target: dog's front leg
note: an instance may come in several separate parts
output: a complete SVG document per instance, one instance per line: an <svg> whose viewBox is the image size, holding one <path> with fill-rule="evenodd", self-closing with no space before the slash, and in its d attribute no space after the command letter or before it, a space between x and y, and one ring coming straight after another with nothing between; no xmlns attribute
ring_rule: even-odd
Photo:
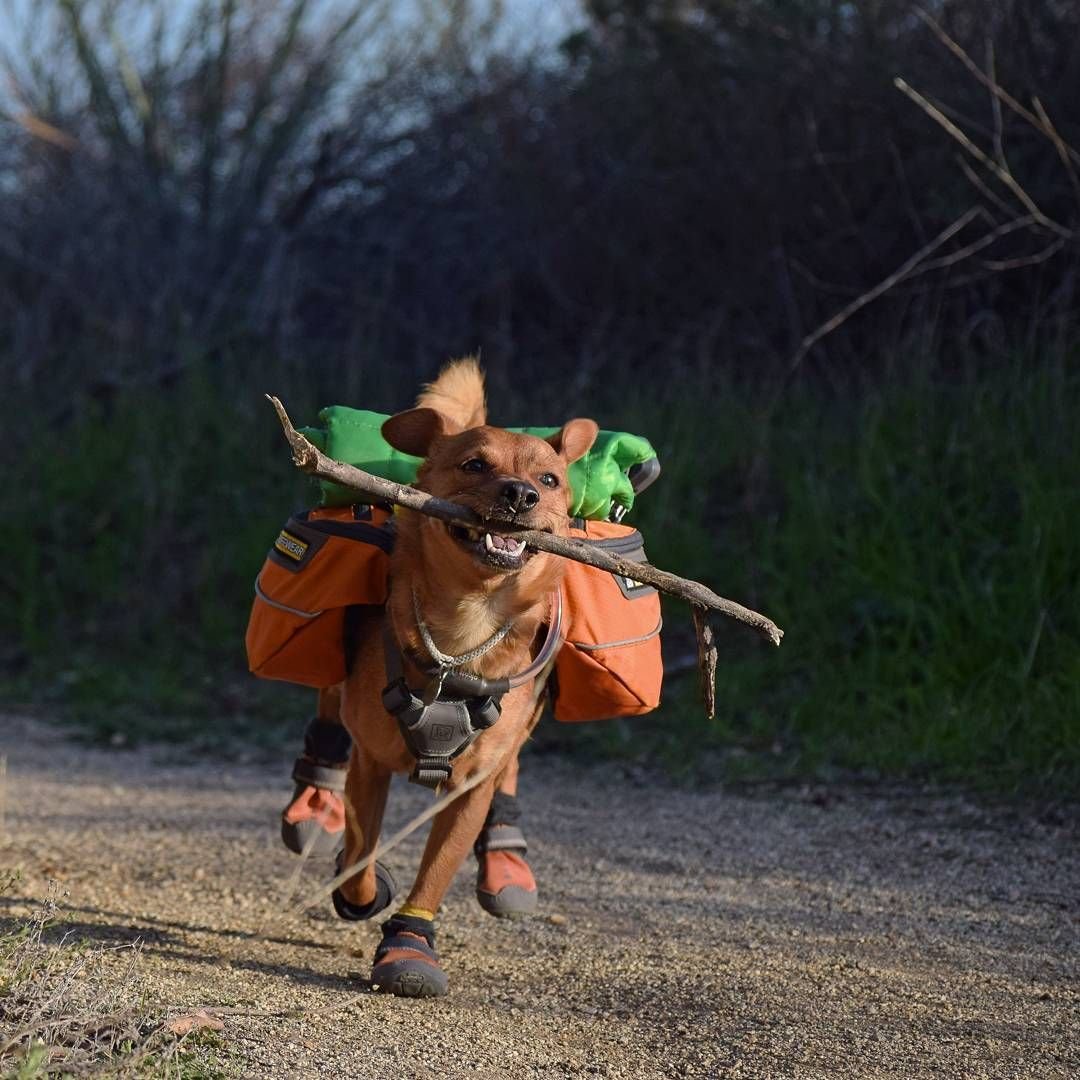
<svg viewBox="0 0 1080 1080"><path fill-rule="evenodd" d="M495 778L489 778L452 803L436 816L425 846L419 870L408 899L409 907L435 913L454 876L469 853L483 825L495 785Z"/></svg>
<svg viewBox="0 0 1080 1080"><path fill-rule="evenodd" d="M378 988L403 996L438 996L446 993L448 979L439 964L435 949L434 916L454 876L469 852L483 824L495 785L493 775L454 801L436 816L424 850L419 871L407 902L383 927L383 939L376 953L371 980Z"/></svg>
<svg viewBox="0 0 1080 1080"><path fill-rule="evenodd" d="M361 746L354 744L350 759L345 792L346 821L344 847L338 857L337 868L339 872L371 854L379 839L392 772L377 762ZM388 870L381 863L372 862L333 893L334 906L340 917L351 920L369 919L388 907L396 891L396 885Z"/></svg>
<svg viewBox="0 0 1080 1080"><path fill-rule="evenodd" d="M525 835L520 826L521 813L516 796L520 760L516 753L511 755L496 781L496 787L488 814L474 846L477 862L476 897L481 906L491 915L502 918L520 918L535 914L538 904L537 884L526 858L528 848Z"/></svg>

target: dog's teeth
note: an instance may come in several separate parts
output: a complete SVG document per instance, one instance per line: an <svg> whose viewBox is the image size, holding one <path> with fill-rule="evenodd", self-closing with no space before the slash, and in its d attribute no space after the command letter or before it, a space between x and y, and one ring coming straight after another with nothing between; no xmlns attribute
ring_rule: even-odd
<svg viewBox="0 0 1080 1080"><path fill-rule="evenodd" d="M493 535L485 532L484 539L485 547L488 552L496 552L507 555L513 558L517 558L523 555L525 547L525 543L506 536L498 536L499 543L496 545Z"/></svg>

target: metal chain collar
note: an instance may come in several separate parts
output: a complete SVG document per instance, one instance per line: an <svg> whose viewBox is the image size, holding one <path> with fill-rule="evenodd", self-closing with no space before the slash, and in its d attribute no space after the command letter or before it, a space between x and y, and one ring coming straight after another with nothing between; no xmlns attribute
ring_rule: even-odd
<svg viewBox="0 0 1080 1080"><path fill-rule="evenodd" d="M428 703L436 698L441 689L443 680L452 669L458 668L484 655L496 646L507 636L513 625L512 620L507 622L492 635L478 646L458 656L443 653L436 645L420 611L419 599L414 589L412 595L415 620L424 646L439 668L439 672L432 686L429 686L425 699Z"/></svg>

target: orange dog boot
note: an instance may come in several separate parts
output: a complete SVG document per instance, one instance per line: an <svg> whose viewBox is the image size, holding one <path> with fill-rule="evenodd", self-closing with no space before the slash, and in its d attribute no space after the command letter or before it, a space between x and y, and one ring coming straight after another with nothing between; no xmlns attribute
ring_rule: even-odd
<svg viewBox="0 0 1080 1080"><path fill-rule="evenodd" d="M440 966L434 946L435 935L433 919L406 913L409 909L405 907L382 925L383 938L375 954L371 982L378 991L406 997L431 997L446 995L449 979Z"/></svg>
<svg viewBox="0 0 1080 1080"><path fill-rule="evenodd" d="M331 854L339 847L343 834L345 819L343 799L347 761L351 748L351 740L346 730L338 724L316 718L309 722L305 734L305 752L295 763L292 775L295 785L292 798L282 814L281 835L285 846L294 853Z"/></svg>
<svg viewBox="0 0 1080 1080"><path fill-rule="evenodd" d="M527 845L522 831L515 825L499 824L486 826L478 838L474 849L478 862L476 894L479 903L489 914L504 918L523 918L534 914L537 910L538 898L537 886L531 870L524 857L527 851Z"/></svg>

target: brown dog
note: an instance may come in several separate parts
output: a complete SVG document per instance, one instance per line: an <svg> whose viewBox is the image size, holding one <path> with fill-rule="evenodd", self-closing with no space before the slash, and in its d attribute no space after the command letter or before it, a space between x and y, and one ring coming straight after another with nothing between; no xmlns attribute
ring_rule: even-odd
<svg viewBox="0 0 1080 1080"><path fill-rule="evenodd" d="M354 741L346 788L347 820L341 867L351 866L371 853L378 840L391 774L417 769L417 759L402 735L403 726L437 727L422 710L442 685L433 667L498 680L529 669L543 639L563 572L561 559L529 550L512 536L517 527L565 533L569 527L567 466L589 450L598 433L595 421L574 418L548 441L487 426L482 376L474 359L450 364L422 394L415 409L392 416L383 427L384 438L398 450L424 458L416 487L474 510L486 522L487 530L468 530L408 511L401 512L391 568L391 592L385 611L368 617L344 692L342 718ZM496 722L479 697L465 702L478 733L450 762L442 790L451 790L483 772L487 776L434 818L417 876L404 907L386 923L372 973L373 984L406 997L445 994L447 981L434 952L434 913L480 831L496 784L516 770L516 756L540 713L533 678L504 694ZM382 865L373 862L340 887L333 899L342 918L369 918L386 909L393 897L393 879ZM383 693L399 670L404 681L394 696ZM460 692L439 692L438 709L444 699L462 699ZM413 711L395 714L405 698Z"/></svg>

